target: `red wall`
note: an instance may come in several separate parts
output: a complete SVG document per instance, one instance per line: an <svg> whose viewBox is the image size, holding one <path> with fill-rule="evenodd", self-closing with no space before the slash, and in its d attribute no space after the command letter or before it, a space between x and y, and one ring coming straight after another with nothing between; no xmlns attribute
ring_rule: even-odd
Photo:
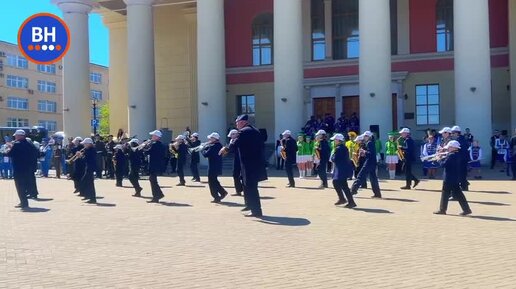
<svg viewBox="0 0 516 289"><path fill-rule="evenodd" d="M410 0L409 5L410 15L409 19L410 31L410 49L411 53L415 53L436 52L436 38L435 34L436 26L436 0Z"/></svg>
<svg viewBox="0 0 516 289"><path fill-rule="evenodd" d="M492 48L499 47L507 47L508 45L509 26L508 13L508 0L490 0L489 3L490 30L490 43Z"/></svg>
<svg viewBox="0 0 516 289"><path fill-rule="evenodd" d="M263 13L273 13L273 0L225 0L225 20L226 42L226 67L235 67L252 66L252 22L255 17Z"/></svg>

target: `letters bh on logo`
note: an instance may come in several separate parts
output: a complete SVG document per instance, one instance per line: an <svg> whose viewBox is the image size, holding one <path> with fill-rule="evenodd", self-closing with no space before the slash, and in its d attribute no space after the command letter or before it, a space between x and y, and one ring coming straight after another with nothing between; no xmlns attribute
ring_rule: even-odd
<svg viewBox="0 0 516 289"><path fill-rule="evenodd" d="M66 53L70 45L70 33L66 24L62 19L55 15L47 13L40 13L31 16L22 24L18 32L18 42L19 48L23 55L30 61L39 64L49 64L58 62Z"/></svg>

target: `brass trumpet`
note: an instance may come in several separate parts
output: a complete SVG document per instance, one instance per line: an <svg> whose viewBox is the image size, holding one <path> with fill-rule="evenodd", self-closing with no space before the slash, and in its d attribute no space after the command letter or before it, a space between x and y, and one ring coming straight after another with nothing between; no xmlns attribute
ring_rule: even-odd
<svg viewBox="0 0 516 289"><path fill-rule="evenodd" d="M445 159L449 156L449 152L445 151L444 152L440 152L432 155L427 156L423 156L421 157L421 161L431 161L429 162L441 161Z"/></svg>
<svg viewBox="0 0 516 289"><path fill-rule="evenodd" d="M144 142L138 146L136 150L141 150L146 151L150 150L151 147L154 142L153 140L148 140Z"/></svg>
<svg viewBox="0 0 516 289"><path fill-rule="evenodd" d="M203 142L205 143L201 143L199 146L191 148L188 148L188 151L190 154L194 152L198 152L202 151L207 144L209 144L209 142Z"/></svg>
<svg viewBox="0 0 516 289"><path fill-rule="evenodd" d="M66 162L66 164L70 165L74 163L77 159L85 157L84 156L84 154L83 154L85 150L85 148L81 149L80 151L76 152L76 154L64 162Z"/></svg>

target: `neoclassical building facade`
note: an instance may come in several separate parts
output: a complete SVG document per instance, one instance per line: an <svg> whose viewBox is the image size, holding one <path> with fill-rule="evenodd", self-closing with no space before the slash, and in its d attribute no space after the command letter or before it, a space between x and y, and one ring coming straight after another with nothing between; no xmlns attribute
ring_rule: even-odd
<svg viewBox="0 0 516 289"><path fill-rule="evenodd" d="M257 127L267 129L270 143L284 128L297 131L311 115L322 116L328 113L336 117L358 113L362 130L371 128L379 131L381 139L388 131L404 126L412 128L416 137L420 137L425 129L454 125L471 128L474 135L486 145L493 129L512 129L516 127L516 92L516 73L516 34L516 0L199 0L195 1L179 0L54 0L62 10L72 33L72 46L64 61L64 101L72 104L68 115L64 116L65 130L72 134L83 134L90 131L88 123L83 124L73 109L80 110L89 95L86 86L88 79L88 54L87 14L91 12L101 13L110 32L110 88L111 127L114 133L119 127L141 137L155 128L170 128L176 134L188 126L204 135L214 131L224 133L238 113L250 113Z"/></svg>

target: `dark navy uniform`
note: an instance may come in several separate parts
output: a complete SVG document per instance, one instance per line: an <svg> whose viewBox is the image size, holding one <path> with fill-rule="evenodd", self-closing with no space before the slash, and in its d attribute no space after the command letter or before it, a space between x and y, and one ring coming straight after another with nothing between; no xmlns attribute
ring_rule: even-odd
<svg viewBox="0 0 516 289"><path fill-rule="evenodd" d="M115 169L116 182L116 186L121 187L122 187L123 177L124 177L126 168L127 162L126 156L123 150L124 149L117 149L115 153L114 159L116 164Z"/></svg>
<svg viewBox="0 0 516 289"><path fill-rule="evenodd" d="M296 141L290 136L289 136L283 140L283 143L286 154L285 167L289 183L288 186L291 187L295 187L295 183L293 173L293 168L296 164L296 157L298 148L297 145Z"/></svg>
<svg viewBox="0 0 516 289"><path fill-rule="evenodd" d="M405 139L404 145L400 148L403 150L405 159L404 164L404 169L406 180L406 186L402 188L405 189L410 189L412 186L412 181L414 181L414 186L415 188L420 181L420 180L415 177L412 172L412 164L413 162L416 158L416 151L414 141L410 136Z"/></svg>
<svg viewBox="0 0 516 289"><path fill-rule="evenodd" d="M218 180L218 176L222 175L222 157L219 155L219 151L223 148L219 141L214 143L208 144L203 148L202 153L203 156L208 159L208 181L211 195L214 199L214 202L218 203L225 198L228 193L221 185Z"/></svg>
<svg viewBox="0 0 516 289"><path fill-rule="evenodd" d="M469 183L467 180L468 167L469 159L469 143L467 139L463 135L459 135L457 139L461 147L459 151L459 152L461 159L460 182L460 186L463 191L468 191L469 189Z"/></svg>
<svg viewBox="0 0 516 289"><path fill-rule="evenodd" d="M85 196L81 189L81 180L84 175L85 169L85 162L83 158L77 158L73 164L72 163L73 168L73 172L72 177L74 184L75 192L79 192L79 196ZM77 152L81 151L84 147L81 143L79 145L75 147L71 150L72 156L74 156Z"/></svg>
<svg viewBox="0 0 516 289"><path fill-rule="evenodd" d="M258 187L258 182L266 180L267 177L264 154L264 144L263 137L260 133L259 130L248 124L248 125L240 129L238 137L228 146L229 151L232 151L239 155L241 167L241 174L244 187L244 196L247 206L251 211L254 216L262 216L262 211ZM298 150L294 140L294 147ZM294 164L295 162L295 152L294 154Z"/></svg>
<svg viewBox="0 0 516 289"><path fill-rule="evenodd" d="M447 210L449 201L450 195L458 201L464 213L470 214L471 210L467 201L461 189L460 184L461 177L462 171L462 160L461 154L458 150L458 152L450 153L446 159L442 163L444 170L444 174L443 189L441 197L440 206L440 210L435 213L441 214L445 214Z"/></svg>
<svg viewBox="0 0 516 289"><path fill-rule="evenodd" d="M317 171L318 175L322 182L322 187L326 188L328 187L327 176L327 172L328 164L330 156L330 147L328 141L324 138L320 140L318 149L320 153L320 162L318 166Z"/></svg>
<svg viewBox="0 0 516 289"><path fill-rule="evenodd" d="M139 150L134 150L130 148L131 149L128 149L129 160L130 164L129 179L134 188L136 192L133 196L139 197L142 190L142 189L139 183L139 173L143 156L142 152Z"/></svg>
<svg viewBox="0 0 516 289"><path fill-rule="evenodd" d="M234 155L233 168L233 172L232 172L236 194L237 195L241 196L243 191L243 187L241 175L241 166L240 162L239 155L235 153Z"/></svg>
<svg viewBox="0 0 516 289"><path fill-rule="evenodd" d="M32 144L33 149L31 153L33 154L31 165L31 169L32 174L30 174L28 179L29 183L28 185L29 187L28 196L31 198L35 199L37 198L39 194L37 186L36 177L35 173L36 173L38 166L38 160L37 160L40 154L39 149L35 147L33 143L29 141L30 144Z"/></svg>
<svg viewBox="0 0 516 289"><path fill-rule="evenodd" d="M192 175L192 180L195 181L200 182L200 178L199 169L198 167L200 162L200 157L199 152L192 152L191 155L191 160L190 167ZM189 145L192 149L201 145L201 141L197 139L198 140L192 141L188 140Z"/></svg>
<svg viewBox="0 0 516 289"><path fill-rule="evenodd" d="M96 194L94 184L94 175L96 171L97 159L97 155L95 147L92 146L84 150L84 154L85 170L84 174L81 180L81 193L83 193L85 199L89 199L89 203L96 203Z"/></svg>
<svg viewBox="0 0 516 289"><path fill-rule="evenodd" d="M29 142L26 139L15 141L10 151L6 155L12 159L14 181L20 201L20 208L28 208L28 204L27 195L30 195L33 189L30 180L34 175L33 167L35 162L37 162L37 158L34 152L35 148L34 145Z"/></svg>
<svg viewBox="0 0 516 289"><path fill-rule="evenodd" d="M369 178L374 196L372 197L381 198L381 193L376 172L377 161L376 158L376 150L375 143L372 137L365 145L366 149L365 156L365 160L363 165L357 177L352 186L351 190L354 195L358 192L358 188L364 183L367 177Z"/></svg>
<svg viewBox="0 0 516 289"><path fill-rule="evenodd" d="M104 167L106 161L105 159L107 156L106 144L103 141L100 140L96 141L94 147L95 145L96 153L97 153L96 158L97 163L96 164L97 169L96 170L96 178L102 178L102 175ZM112 158L107 160L108 161L112 162Z"/></svg>
<svg viewBox="0 0 516 289"><path fill-rule="evenodd" d="M177 173L180 181L178 185L185 185L184 171L184 167L186 164L188 151L188 147L185 143L180 143L177 149L174 145L173 149L177 154Z"/></svg>
<svg viewBox="0 0 516 289"><path fill-rule="evenodd" d="M163 165L163 158L165 154L164 147L160 141L156 141L151 144L150 149L146 151L146 154L149 155L149 180L151 185L152 193L153 197L152 202L158 202L164 195L158 183L157 178L158 174L162 173Z"/></svg>
<svg viewBox="0 0 516 289"><path fill-rule="evenodd" d="M347 179L353 174L353 166L349 158L349 152L346 146L342 143L335 147L335 151L331 159L334 165L333 180L333 185L337 193L339 199L336 205L343 204L348 202L348 207L355 207L356 205L353 199L353 197L347 183Z"/></svg>

